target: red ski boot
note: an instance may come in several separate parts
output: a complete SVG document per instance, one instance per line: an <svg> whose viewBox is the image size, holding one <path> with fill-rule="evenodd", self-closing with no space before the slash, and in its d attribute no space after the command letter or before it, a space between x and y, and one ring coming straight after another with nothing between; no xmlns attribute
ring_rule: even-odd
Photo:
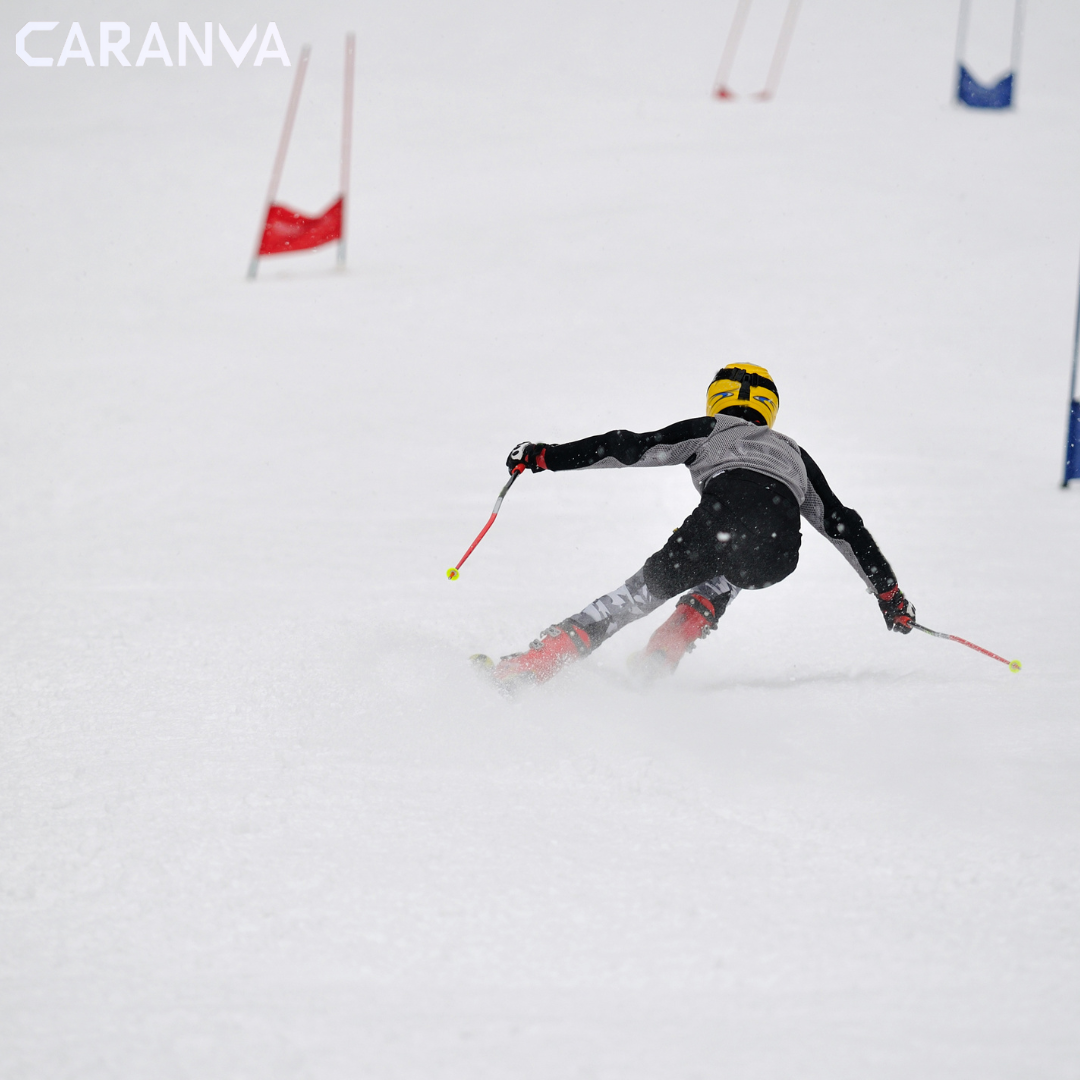
<svg viewBox="0 0 1080 1080"><path fill-rule="evenodd" d="M631 656L631 667L647 676L655 676L673 674L683 656L694 648L696 642L709 634L716 626L718 619L714 605L709 599L698 593L690 593L680 599L672 615L654 632L644 650Z"/></svg>
<svg viewBox="0 0 1080 1080"><path fill-rule="evenodd" d="M543 683L555 676L565 665L587 655L593 647L589 637L583 629L571 620L566 620L543 631L538 639L531 643L528 651L503 657L491 670L491 676L499 688L512 691L523 685Z"/></svg>

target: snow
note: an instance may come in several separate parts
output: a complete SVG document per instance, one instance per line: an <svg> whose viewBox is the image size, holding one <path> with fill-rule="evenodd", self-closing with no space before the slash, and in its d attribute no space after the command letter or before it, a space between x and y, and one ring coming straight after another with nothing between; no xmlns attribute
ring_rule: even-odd
<svg viewBox="0 0 1080 1080"><path fill-rule="evenodd" d="M1058 4L1029 10L1014 114L978 114L948 104L956 10L930 1L804 4L776 102L720 104L707 97L734 3L307 4L281 0L271 10L234 2L206 10L236 39L273 18L293 58L310 41L313 56L280 198L304 211L326 206L336 186L343 32L359 35L350 270L335 273L332 249L265 262L254 286L243 279L293 72L273 63L236 69L218 49L213 68L26 68L9 43L30 12L6 14L0 200L8 238L2 274L0 764L0 1072L9 1077L538 1077L1073 1078L1080 1046L1080 781L1077 492L1059 489L1077 272L1080 13ZM513 443L667 424L699 412L710 375L728 358L767 364L782 390L778 427L804 444L883 545L924 622L1025 662L1020 675L951 642L886 634L873 600L827 542L808 534L798 574L774 589L741 597L674 679L642 694L626 680L625 660L662 618L637 624L558 681L510 704L473 679L466 656L515 649L633 573L695 503L683 469L524 476L455 584L444 577L489 515ZM153 17L172 50L184 5L118 3L101 12L62 1L45 13L61 25L30 51L57 55L73 19L95 44L99 18L131 23L133 59ZM734 73L752 91L754 55Z"/></svg>

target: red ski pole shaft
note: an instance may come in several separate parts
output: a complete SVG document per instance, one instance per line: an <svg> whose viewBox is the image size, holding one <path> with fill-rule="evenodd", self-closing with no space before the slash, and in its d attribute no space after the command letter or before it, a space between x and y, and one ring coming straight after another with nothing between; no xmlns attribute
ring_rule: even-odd
<svg viewBox="0 0 1080 1080"><path fill-rule="evenodd" d="M481 541L494 523L504 498L511 487L526 466L522 464L515 467L508 481L499 493L488 521L456 565L447 570L447 579L456 580L460 576L459 572L461 567Z"/></svg>
<svg viewBox="0 0 1080 1080"><path fill-rule="evenodd" d="M911 622L911 626L929 635L953 641L963 645L986 656L1003 663L1013 672L1018 672L1022 666L1020 660L1009 660L958 636L932 630L915 622Z"/></svg>

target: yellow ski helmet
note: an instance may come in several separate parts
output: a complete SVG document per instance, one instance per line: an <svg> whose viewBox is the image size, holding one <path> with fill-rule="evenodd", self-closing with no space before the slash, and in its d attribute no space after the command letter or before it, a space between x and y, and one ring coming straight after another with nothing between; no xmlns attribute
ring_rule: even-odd
<svg viewBox="0 0 1080 1080"><path fill-rule="evenodd" d="M707 391L707 415L712 416L722 413L737 416L758 424L764 422L769 428L773 426L779 406L779 396L776 386L767 370L757 365L740 363L727 366L718 371Z"/></svg>

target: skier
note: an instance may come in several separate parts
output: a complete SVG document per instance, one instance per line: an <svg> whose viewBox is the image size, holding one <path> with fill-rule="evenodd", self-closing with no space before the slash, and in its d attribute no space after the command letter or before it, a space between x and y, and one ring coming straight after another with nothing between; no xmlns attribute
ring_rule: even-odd
<svg viewBox="0 0 1080 1080"><path fill-rule="evenodd" d="M833 543L875 595L888 630L910 634L916 611L900 589L892 569L859 516L836 498L815 461L791 438L772 430L779 405L779 391L765 367L741 363L721 368L707 389L706 414L645 434L617 430L565 444L519 442L506 461L511 473L523 466L534 472L685 464L702 501L657 552L622 585L586 606L581 612L543 631L526 652L507 655L496 664L482 654L474 658L505 689L547 681L567 664L587 656L614 633L686 590L669 619L655 631L634 663L644 675L672 674L686 652L714 629L729 604L741 590L763 589L782 581L796 569L801 541L800 515Z"/></svg>

